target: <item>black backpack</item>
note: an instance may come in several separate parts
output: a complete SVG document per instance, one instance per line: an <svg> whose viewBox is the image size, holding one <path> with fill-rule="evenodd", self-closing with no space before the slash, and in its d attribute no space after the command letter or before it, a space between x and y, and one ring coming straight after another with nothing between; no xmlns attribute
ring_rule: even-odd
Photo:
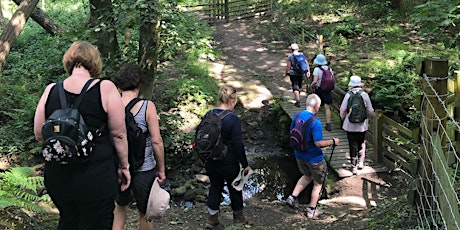
<svg viewBox="0 0 460 230"><path fill-rule="evenodd" d="M317 119L317 117L313 116L306 121L304 122L298 118L300 114L300 112L296 114L295 120L295 124L293 128L291 129L290 134L290 147L291 147L296 150L303 152L307 152L310 146L309 145L306 138L306 129L313 121Z"/></svg>
<svg viewBox="0 0 460 230"><path fill-rule="evenodd" d="M359 90L356 94L351 91L347 92L350 96L347 103L347 114L349 114L348 120L352 123L359 123L364 122L367 118L367 113L364 101L361 95L363 92L363 90Z"/></svg>
<svg viewBox="0 0 460 230"><path fill-rule="evenodd" d="M86 93L90 85L94 79L90 79L85 84L80 94L76 99L74 103L71 107L68 107L62 80L56 84L58 90L61 105L61 109L56 109L47 119L42 127L41 131L44 141L42 148L42 154L46 162L61 164L63 165L70 164L82 163L86 161L91 157L94 144L94 138L98 135L100 130L93 133L87 127L84 120L79 111L78 108Z"/></svg>
<svg viewBox="0 0 460 230"><path fill-rule="evenodd" d="M193 145L194 150L202 161L205 162L209 160L223 160L227 154L226 148L228 144L224 144L221 134L222 119L232 112L229 110L225 110L218 114L215 114L211 109L204 117L196 129L195 137Z"/></svg>
<svg viewBox="0 0 460 230"><path fill-rule="evenodd" d="M142 100L139 98L134 98L126 105L125 110L125 121L127 134L128 146L128 159L130 166L130 171L135 171L143 165L145 157L145 152L147 133L144 133L135 121L134 116L130 111L135 104Z"/></svg>

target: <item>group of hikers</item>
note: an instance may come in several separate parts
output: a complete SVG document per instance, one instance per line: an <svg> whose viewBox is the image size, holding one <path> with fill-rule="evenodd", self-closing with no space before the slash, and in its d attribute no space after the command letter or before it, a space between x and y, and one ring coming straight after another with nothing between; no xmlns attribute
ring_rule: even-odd
<svg viewBox="0 0 460 230"><path fill-rule="evenodd" d="M325 130L332 131L331 118L331 106L333 100L331 91L335 88L328 84L335 85L334 75L332 70L323 54L318 54L313 60L313 64L316 65L313 72L313 79L308 87L311 93L306 96L306 109L299 112L293 115L290 128L292 133L297 124L303 124L301 132L303 132L308 149L304 150L296 149L294 150L298 168L302 175L300 179L298 180L292 193L286 200L286 204L290 207L296 209L298 208L298 195L313 181L313 186L311 197L308 209L305 215L309 218L317 218L321 213L317 208L317 204L321 194L323 185L327 175L327 164L322 149L323 147L339 145L340 139L335 137L329 140L324 140L322 132L322 122L315 116L323 105L325 109L326 121ZM365 136L368 129L368 117L373 116L374 110L368 94L363 90L360 76L351 76L348 85L349 89L342 101L340 108L340 116L342 123L342 129L346 131L349 146L350 162L350 168L353 175L357 175L358 171L364 168L366 146L365 141ZM300 93L305 77L311 78L311 74L309 64L303 53L299 51L299 46L295 43L291 45L292 53L289 54L287 62L285 76L289 76L294 94L295 106L300 107ZM299 66L300 61L305 62L306 70Z"/></svg>
<svg viewBox="0 0 460 230"><path fill-rule="evenodd" d="M124 229L129 204L135 200L139 215L139 229L153 229L153 224L147 216L151 198L151 187L156 183L162 184L166 181L164 149L155 105L152 100L138 99L141 87L146 76L142 68L134 64L124 64L112 80L100 79L102 68L101 56L96 46L86 41L75 41L65 53L62 62L68 77L62 81L49 84L45 89L37 105L34 120L34 133L37 140L43 143L42 153L45 160L44 172L45 186L53 202L59 211L58 229ZM218 218L224 186L228 187L234 224L246 224L250 222L244 214L242 187L234 185L235 180L253 173L246 156L240 117L233 112L238 100L236 87L225 85L220 88L217 107L209 111L196 130L194 148L200 155L210 181L210 186L206 204L207 208L206 228L213 229L223 227ZM339 144L340 139L323 140L322 123L315 115L323 104L326 110L326 130L332 131L330 108L332 101L330 78L334 75L323 54L319 54L314 59L313 79L308 87L312 92L307 96L305 109L293 116L291 130L298 124L304 124L302 132L308 149L294 150L298 167L303 175L298 181L292 193L286 200L286 204L293 208L298 208L298 196L312 181L314 185L306 217L313 218L320 216L317 204L327 171L327 165L321 148ZM350 89L343 101L340 110L343 126L347 133L353 174L364 167L365 147L365 134L368 128L367 116L374 114L368 94L363 90L360 76L351 76L349 85ZM310 65L296 44L291 44L292 53L288 57L286 73L290 77L296 106L300 108L300 93L305 76L311 78ZM126 118L128 113L132 114L145 141L142 163L134 168L131 159L130 138ZM366 111L365 119L355 117L349 105L355 94L361 97ZM210 141L206 128L213 122L217 123L218 141L212 142L212 151L206 151L199 141ZM208 116L215 115L212 121L208 122ZM363 110L357 107L353 111Z"/></svg>

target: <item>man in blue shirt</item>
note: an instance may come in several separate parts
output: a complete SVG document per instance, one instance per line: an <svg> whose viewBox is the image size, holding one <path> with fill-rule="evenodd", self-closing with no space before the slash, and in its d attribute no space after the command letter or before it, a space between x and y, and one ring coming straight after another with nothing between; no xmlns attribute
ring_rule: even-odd
<svg viewBox="0 0 460 230"><path fill-rule="evenodd" d="M340 141L339 138L335 138L328 140L323 140L322 131L322 124L319 119L315 119L305 128L305 137L310 146L306 152L295 150L295 155L298 167L303 176L298 181L292 193L286 201L286 204L292 208L298 208L298 202L297 197L312 181L314 183L309 206L306 216L309 218L314 218L322 214L317 210L317 206L323 182L327 172L327 165L321 148L333 145L337 145ZM309 94L306 100L306 110L300 112L298 118L305 122L313 116L319 111L321 104L321 100L317 94ZM293 116L290 128L291 130L295 125L295 115Z"/></svg>

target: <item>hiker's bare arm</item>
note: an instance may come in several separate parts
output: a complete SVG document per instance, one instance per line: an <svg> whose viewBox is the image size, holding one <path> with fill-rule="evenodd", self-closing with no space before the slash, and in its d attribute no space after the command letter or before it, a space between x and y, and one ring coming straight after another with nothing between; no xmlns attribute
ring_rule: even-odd
<svg viewBox="0 0 460 230"><path fill-rule="evenodd" d="M288 73L291 67L291 64L289 60L287 62L285 73L284 77L285 76L288 74Z"/></svg>
<svg viewBox="0 0 460 230"><path fill-rule="evenodd" d="M311 72L309 63L307 59L305 59L307 65L308 71L306 74L307 77L310 77L311 76Z"/></svg>
<svg viewBox="0 0 460 230"><path fill-rule="evenodd" d="M128 166L128 157L127 138L126 134L124 105L123 105L120 94L115 86L112 82L104 79L101 83L101 96L102 104L104 109L107 113L108 117L108 127L116 149L118 156L120 160L120 165L124 166Z"/></svg>
<svg viewBox="0 0 460 230"><path fill-rule="evenodd" d="M316 85L318 81L318 75L314 75L313 81L312 82L310 86L311 89L314 90Z"/></svg>
<svg viewBox="0 0 460 230"><path fill-rule="evenodd" d="M159 182L161 185L165 181L166 177L165 172L164 149L163 140L161 136L159 123L159 119L155 105L152 101L148 101L146 116L146 120L147 122L152 144L156 162L157 162Z"/></svg>
<svg viewBox="0 0 460 230"><path fill-rule="evenodd" d="M332 139L323 140L319 141L316 141L315 144L318 148L321 148L333 145L333 144L337 145L339 142L340 141L339 138L335 137Z"/></svg>
<svg viewBox="0 0 460 230"><path fill-rule="evenodd" d="M37 141L42 142L43 142L43 137L41 131L42 126L45 121L45 106L49 93L51 89L55 84L56 83L52 83L47 86L44 91L37 105L34 118L34 134Z"/></svg>

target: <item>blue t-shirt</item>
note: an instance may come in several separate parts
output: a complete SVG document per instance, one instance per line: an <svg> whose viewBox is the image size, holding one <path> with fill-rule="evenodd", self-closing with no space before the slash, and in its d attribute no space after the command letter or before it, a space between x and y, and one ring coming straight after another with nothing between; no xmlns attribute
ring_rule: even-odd
<svg viewBox="0 0 460 230"><path fill-rule="evenodd" d="M322 131L322 124L320 120L316 119L306 128L306 132L305 136L309 145L309 149L305 152L300 152L302 151L295 150L295 156L300 160L310 163L318 163L324 160L324 156L321 148L317 147L314 142L323 140ZM302 110L299 115L299 118L305 122L313 116L315 115L307 110ZM290 130L295 126L295 118L297 114L293 114Z"/></svg>

